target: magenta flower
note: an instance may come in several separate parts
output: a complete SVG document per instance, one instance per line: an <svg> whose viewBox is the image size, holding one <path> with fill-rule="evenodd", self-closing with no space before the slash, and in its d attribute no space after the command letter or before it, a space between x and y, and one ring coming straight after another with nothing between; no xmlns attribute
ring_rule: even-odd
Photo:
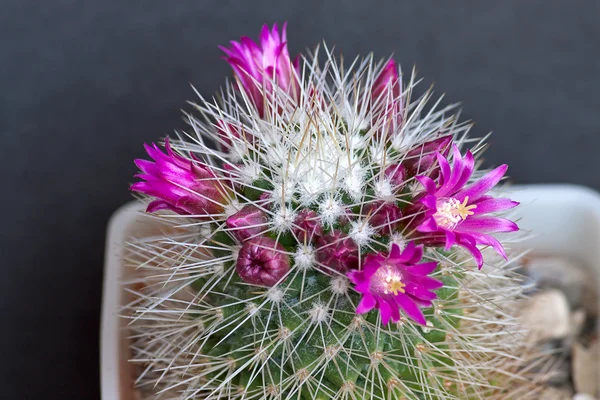
<svg viewBox="0 0 600 400"><path fill-rule="evenodd" d="M355 311L360 314L366 313L375 308L380 310L383 325L387 325L389 321L398 322L400 318L400 308L410 318L420 324L425 325L426 321L420 306L431 307L431 301L438 297L433 291L443 286L443 282L427 276L433 272L437 266L436 262L419 263L423 255L423 247L410 242L403 252L398 245L393 244L389 255L380 253L366 255L362 270L349 271L347 275L355 285L355 289L362 294L362 298Z"/></svg>
<svg viewBox="0 0 600 400"><path fill-rule="evenodd" d="M438 186L431 178L424 176L416 177L425 188L427 193L420 201L426 208L425 216L417 228L418 231L443 237L447 251L455 244L465 248L472 254L480 269L483 264L483 257L476 245L488 245L495 249L500 255L506 258L504 249L500 242L488 233L497 232L509 232L518 230L518 226L510 220L485 214L508 210L520 204L507 198L495 198L485 194L490 190L501 180L507 169L506 165L499 166L468 187L464 187L474 171L474 158L469 150L463 159L458 148L455 144L453 148L454 160L451 168L448 160L438 153L436 157L440 167L441 174Z"/></svg>
<svg viewBox="0 0 600 400"><path fill-rule="evenodd" d="M315 240L323 235L323 228L320 221L320 216L315 211L308 209L302 209L297 215L294 225L293 231L299 242L303 243Z"/></svg>
<svg viewBox="0 0 600 400"><path fill-rule="evenodd" d="M145 149L154 162L140 159L134 161L142 173L135 176L144 181L134 183L130 188L131 190L149 195L158 198L150 203L147 208L147 212L153 212L164 209L170 210L183 215L201 216L222 213L228 201L230 189L224 184L225 178L220 178L209 166L192 161L174 153L171 148L167 137L165 141L166 155L162 152L156 144L145 145Z"/></svg>
<svg viewBox="0 0 600 400"><path fill-rule="evenodd" d="M265 232L268 223L268 219L265 213L260 209L252 205L246 205L239 211L231 216L226 220L226 224L232 234L241 242L248 240L249 238L257 236Z"/></svg>
<svg viewBox="0 0 600 400"><path fill-rule="evenodd" d="M402 213L400 208L394 203L381 201L377 201L368 204L363 207L362 212L363 216L369 216L368 222L370 226L374 228L376 232L391 235L399 226Z"/></svg>
<svg viewBox="0 0 600 400"><path fill-rule="evenodd" d="M285 252L283 246L273 239L269 237L264 236L262 237L254 238L247 241L240 250L236 264L236 270L243 281L254 285L269 286L273 286L286 276L289 270L289 257Z"/></svg>
<svg viewBox="0 0 600 400"><path fill-rule="evenodd" d="M341 231L335 230L318 239L317 244L317 260L320 264L319 269L326 273L330 274L334 271L344 273L352 269L357 269L359 264L359 259L358 248L354 241Z"/></svg>
<svg viewBox="0 0 600 400"><path fill-rule="evenodd" d="M411 176L427 174L431 179L436 179L439 174L439 166L435 166L437 158L436 154L439 153L445 157L448 155L453 136L449 135L438 138L432 141L426 142L421 145L417 146L409 151L404 159L403 164L406 168L408 176Z"/></svg>
<svg viewBox="0 0 600 400"><path fill-rule="evenodd" d="M386 135L391 133L400 127L403 121L403 102L400 96L401 92L401 84L396 62L392 58L384 67L381 72L375 80L371 89L371 93L373 113L373 123L377 123L383 119L382 124L382 128Z"/></svg>
<svg viewBox="0 0 600 400"><path fill-rule="evenodd" d="M231 66L238 79L242 89L253 103L261 117L265 115L265 96L273 95L273 84L277 85L295 101L299 99L300 91L298 78L299 72L299 57L291 62L287 46L286 30L287 22L282 27L281 37L276 23L270 31L265 23L260 34L260 46L248 37L241 37L240 42L230 41L231 48L220 46L221 50L226 54L225 59Z"/></svg>

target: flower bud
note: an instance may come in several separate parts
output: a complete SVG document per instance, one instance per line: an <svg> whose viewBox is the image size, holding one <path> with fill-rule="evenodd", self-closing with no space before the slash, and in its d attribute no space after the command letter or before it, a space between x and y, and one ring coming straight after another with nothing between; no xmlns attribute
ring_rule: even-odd
<svg viewBox="0 0 600 400"><path fill-rule="evenodd" d="M403 184L405 180L406 176L406 168L401 164L394 164L387 167L384 172L386 179L388 179L391 184L395 186L399 186Z"/></svg>
<svg viewBox="0 0 600 400"><path fill-rule="evenodd" d="M437 160L436 153L440 153L444 158L448 154L452 140L452 135L447 135L415 147L408 152L403 162L409 176L424 175L428 175L431 179L435 179L439 174L439 166L433 167Z"/></svg>
<svg viewBox="0 0 600 400"><path fill-rule="evenodd" d="M291 60L288 51L286 33L286 25L284 24L280 34L279 27L275 23L271 30L266 24L262 27L259 44L247 37L241 38L240 42L231 41L231 48L219 47L225 54L225 59L231 66L237 77L240 88L254 105L260 116L264 117L268 111L269 100L275 93L274 85L287 94L293 101L297 102L300 95L300 87L298 79L299 71L299 59Z"/></svg>
<svg viewBox="0 0 600 400"><path fill-rule="evenodd" d="M289 270L289 258L281 244L269 237L259 237L248 240L243 246L239 252L236 264L236 270L243 281L255 285L272 287L286 276Z"/></svg>
<svg viewBox="0 0 600 400"><path fill-rule="evenodd" d="M232 234L241 242L245 241L248 239L259 235L267 229L268 219L265 213L258 208L252 205L246 205L239 211L231 216L226 220L226 224Z"/></svg>
<svg viewBox="0 0 600 400"><path fill-rule="evenodd" d="M352 269L357 269L359 264L358 247L351 238L341 231L335 230L320 238L317 242L317 259L320 264L318 268L326 273L332 274L333 270L344 273Z"/></svg>
<svg viewBox="0 0 600 400"><path fill-rule="evenodd" d="M381 136L386 136L398 130L402 126L404 115L403 117L404 107L403 100L401 96L401 83L396 62L392 58L384 67L374 82L371 91L373 115L373 124L378 124L383 135Z"/></svg>
<svg viewBox="0 0 600 400"><path fill-rule="evenodd" d="M381 234L391 235L399 226L402 213L400 208L394 203L381 201L377 201L368 204L363 207L362 212L363 215L368 216L368 224L375 229L375 231Z"/></svg>
<svg viewBox="0 0 600 400"><path fill-rule="evenodd" d="M166 154L162 152L156 144L145 146L147 153L155 162L139 159L135 162L142 172L136 176L144 181L134 183L129 189L158 198L148 205L147 212L153 212L163 209L167 209L183 215L199 216L222 213L228 201L231 189L226 178L218 176L208 165L185 158L173 152L167 138L165 142Z"/></svg>
<svg viewBox="0 0 600 400"><path fill-rule="evenodd" d="M303 243L315 240L323 234L323 229L321 224L319 215L315 211L308 209L302 209L297 215L294 225L293 231L299 242Z"/></svg>

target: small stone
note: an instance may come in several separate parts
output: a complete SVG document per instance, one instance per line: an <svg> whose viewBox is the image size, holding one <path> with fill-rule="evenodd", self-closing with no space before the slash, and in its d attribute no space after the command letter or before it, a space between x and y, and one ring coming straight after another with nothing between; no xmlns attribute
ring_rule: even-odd
<svg viewBox="0 0 600 400"><path fill-rule="evenodd" d="M596 341L593 345L587 348L578 342L574 343L572 347L572 372L575 391L580 394L585 394L594 395L598 392L597 370L598 348L598 342Z"/></svg>
<svg viewBox="0 0 600 400"><path fill-rule="evenodd" d="M595 397L588 394L583 393L579 393L575 395L572 400L596 400L596 398Z"/></svg>
<svg viewBox="0 0 600 400"><path fill-rule="evenodd" d="M550 289L535 294L523 303L520 316L525 326L529 329L531 337L535 340L540 341L544 341L554 339L562 339L568 336L571 330L571 317L569 307L566 296L559 290L555 289Z"/></svg>
<svg viewBox="0 0 600 400"><path fill-rule="evenodd" d="M582 308L571 313L570 318L570 331L568 335L565 339L564 344L567 347L571 347L573 344L579 337L582 331L586 321L586 313Z"/></svg>
<svg viewBox="0 0 600 400"><path fill-rule="evenodd" d="M561 389L550 387L545 389L541 392L537 398L545 400L571 400L571 393L566 389Z"/></svg>
<svg viewBox="0 0 600 400"><path fill-rule="evenodd" d="M548 289L552 288L561 290L567 297L569 303L572 308L576 308L583 307L588 315L597 315L597 305L598 297L596 289L596 276L582 265L566 258L545 256L547 257L536 257L530 260L526 267L526 273L535 283L537 288L544 289Z"/></svg>

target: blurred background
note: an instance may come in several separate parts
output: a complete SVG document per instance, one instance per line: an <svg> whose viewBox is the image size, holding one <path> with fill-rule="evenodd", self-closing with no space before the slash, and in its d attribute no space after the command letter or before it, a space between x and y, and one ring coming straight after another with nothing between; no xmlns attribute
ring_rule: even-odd
<svg viewBox="0 0 600 400"><path fill-rule="evenodd" d="M325 39L347 58L372 51L381 59L393 53L406 71L416 64L424 86L434 83L438 94L447 93L446 102L463 101L463 118L476 120L473 135L494 131L486 157L487 166L508 162L515 183L568 182L600 188L600 125L599 121L600 57L600 1L531 0L427 2L407 1L255 1L249 2L185 0L170 1L0 0L0 157L3 172L1 241L0 328L0 397L6 399L99 399L98 340L105 230L111 212L132 198L127 189L136 170L132 160L143 155L142 142L153 141L184 127L180 111L194 96L191 83L205 96L215 92L231 73L217 46L246 34L256 38L263 22L287 21L291 54L295 54Z"/></svg>

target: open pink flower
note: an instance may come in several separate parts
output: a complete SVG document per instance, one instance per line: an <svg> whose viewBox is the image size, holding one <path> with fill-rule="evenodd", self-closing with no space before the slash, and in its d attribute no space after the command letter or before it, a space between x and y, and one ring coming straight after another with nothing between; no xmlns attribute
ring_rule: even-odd
<svg viewBox="0 0 600 400"><path fill-rule="evenodd" d="M291 62L287 46L286 29L287 24L285 22L280 36L278 25L275 23L271 31L265 23L260 34L260 46L248 37L241 37L240 42L230 41L231 47L227 48L222 46L219 47L225 54L225 60L231 65L240 83L242 89L253 103L261 117L265 114L265 103L269 103L265 97L273 95L273 83L290 96L294 101L298 100L300 94L298 76L299 67L298 58Z"/></svg>
<svg viewBox="0 0 600 400"><path fill-rule="evenodd" d="M130 188L131 190L149 195L158 198L147 206L147 212L153 212L163 209L167 209L183 215L201 216L222 213L226 204L228 203L229 189L225 183L227 179L218 177L214 171L208 166L198 162L194 162L174 153L171 148L167 137L165 141L166 154L162 152L156 144L145 145L145 149L154 162L140 159L134 161L142 173L135 176L144 181L134 183Z"/></svg>
<svg viewBox="0 0 600 400"><path fill-rule="evenodd" d="M500 242L489 233L498 232L509 232L518 230L518 226L514 222L507 219L485 214L508 210L518 205L518 202L505 198L495 198L485 194L490 190L501 180L507 169L507 165L502 165L491 171L480 179L469 186L465 187L474 170L474 159L472 153L468 151L463 159L458 148L455 144L453 148L454 159L452 168L447 159L440 154L436 155L441 173L438 185L431 178L424 176L417 176L418 181L426 188L426 195L419 201L424 205L426 210L424 218L417 227L418 231L443 238L447 251L455 244L468 250L473 256L479 268L483 265L483 257L477 245L491 245L502 257L507 258L504 249Z"/></svg>
<svg viewBox="0 0 600 400"><path fill-rule="evenodd" d="M375 308L380 310L383 325L387 325L388 321L399 322L401 309L410 318L420 324L425 325L426 321L420 306L431 307L431 301L438 297L433 291L443 286L443 282L427 276L435 270L437 263L433 262L419 263L423 255L423 248L415 246L411 241L402 252L397 244L393 244L389 254L380 253L367 255L364 260L363 269L350 271L347 275L354 284L357 291L362 294L362 298L357 307L356 313L363 314Z"/></svg>
<svg viewBox="0 0 600 400"><path fill-rule="evenodd" d="M401 84L397 64L392 58L384 67L375 80L371 89L371 93L373 114L373 124L380 124L381 128L385 136L397 130L402 125L404 108L403 100L400 96L401 92Z"/></svg>

